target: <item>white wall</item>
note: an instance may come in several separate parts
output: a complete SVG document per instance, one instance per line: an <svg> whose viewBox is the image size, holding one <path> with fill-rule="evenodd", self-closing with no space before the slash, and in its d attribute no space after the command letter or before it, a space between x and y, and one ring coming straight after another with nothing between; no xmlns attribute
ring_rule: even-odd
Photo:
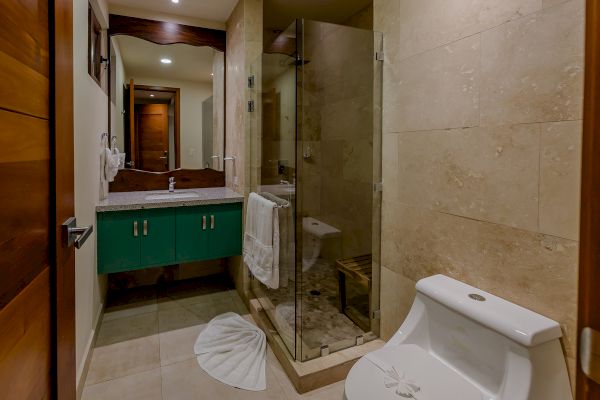
<svg viewBox="0 0 600 400"><path fill-rule="evenodd" d="M125 68L123 63L119 46L117 40L112 40L113 47L116 55L116 66L115 70L116 80L116 102L111 104L111 136L117 136L117 147L122 153L124 150L124 116L122 111L124 106L123 95L123 86L126 74Z"/></svg>
<svg viewBox="0 0 600 400"><path fill-rule="evenodd" d="M79 226L95 224L95 206L99 199L100 153L100 134L108 130L108 97L87 73L87 42L88 4L87 0L74 0L73 14L74 46L74 122L75 169L75 214ZM98 278L96 271L96 237L94 233L88 240L83 248L76 251L75 283L76 287L76 347L77 381L79 381L94 333L95 324L100 314L105 293L105 280ZM105 0L98 0L96 9L100 11L98 17L104 25L107 19Z"/></svg>
<svg viewBox="0 0 600 400"><path fill-rule="evenodd" d="M181 105L180 114L180 134L181 168L192 169L199 169L203 168L206 161L211 162L211 160L202 160L202 102L209 97L213 95L213 90L212 83L199 83L187 81L169 80L139 77L128 77L134 79L134 84L154 86L163 86L167 87L180 88L180 101Z"/></svg>

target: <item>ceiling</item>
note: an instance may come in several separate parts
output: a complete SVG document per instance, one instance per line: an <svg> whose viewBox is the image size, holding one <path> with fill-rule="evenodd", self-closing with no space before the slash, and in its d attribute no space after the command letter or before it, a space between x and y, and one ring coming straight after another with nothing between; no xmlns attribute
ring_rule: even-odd
<svg viewBox="0 0 600 400"><path fill-rule="evenodd" d="M264 24L266 28L283 29L287 28L296 18L302 18L324 22L336 23L338 24L342 23L362 9L372 3L372 0L264 0Z"/></svg>
<svg viewBox="0 0 600 400"><path fill-rule="evenodd" d="M158 45L138 38L127 36L115 36L127 74L127 79L131 77L138 77L210 83L212 79L212 67L215 50L209 47L199 47L181 44L167 45ZM167 65L160 62L162 58L170 58L173 62Z"/></svg>
<svg viewBox="0 0 600 400"><path fill-rule="evenodd" d="M136 88L134 95L135 100L135 104L169 104L171 100L174 95L173 92L148 91L144 90L137 90Z"/></svg>
<svg viewBox="0 0 600 400"><path fill-rule="evenodd" d="M175 4L168 0L108 0L109 6L115 5L153 11L155 12L176 15L198 18L212 21L225 22L229 17L238 0L179 0L179 4Z"/></svg>

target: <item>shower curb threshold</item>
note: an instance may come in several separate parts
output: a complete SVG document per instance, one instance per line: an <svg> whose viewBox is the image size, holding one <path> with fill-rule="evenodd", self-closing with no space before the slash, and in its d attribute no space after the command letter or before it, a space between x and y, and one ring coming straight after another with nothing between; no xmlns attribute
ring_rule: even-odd
<svg viewBox="0 0 600 400"><path fill-rule="evenodd" d="M316 359L300 362L293 359L285 346L283 341L271 323L257 299L250 299L249 303L251 315L257 324L265 333L273 352L298 393L301 394L344 380L355 362L363 356L382 347L386 343L380 339L373 340L360 345L348 348Z"/></svg>

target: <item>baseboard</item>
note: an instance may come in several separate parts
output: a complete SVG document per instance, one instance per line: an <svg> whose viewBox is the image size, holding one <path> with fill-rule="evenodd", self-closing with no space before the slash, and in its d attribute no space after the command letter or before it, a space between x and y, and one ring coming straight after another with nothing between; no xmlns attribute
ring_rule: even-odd
<svg viewBox="0 0 600 400"><path fill-rule="evenodd" d="M100 325L104 311L104 303L100 303L100 308L93 325L94 327L90 335L84 354L84 361L77 372L77 400L81 399L90 364L92 358L93 352L98 334Z"/></svg>

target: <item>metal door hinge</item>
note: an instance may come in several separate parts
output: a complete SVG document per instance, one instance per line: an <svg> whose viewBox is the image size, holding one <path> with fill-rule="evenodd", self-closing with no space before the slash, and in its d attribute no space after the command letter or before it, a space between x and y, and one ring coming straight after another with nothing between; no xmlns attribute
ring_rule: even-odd
<svg viewBox="0 0 600 400"><path fill-rule="evenodd" d="M376 61L384 61L384 52L376 52L375 57Z"/></svg>
<svg viewBox="0 0 600 400"><path fill-rule="evenodd" d="M383 190L383 182L376 182L378 183L374 183L374 192L382 192Z"/></svg>
<svg viewBox="0 0 600 400"><path fill-rule="evenodd" d="M600 332L597 331L589 327L587 327L582 330L580 340L580 351L581 369L587 377L595 382L600 384Z"/></svg>
<svg viewBox="0 0 600 400"><path fill-rule="evenodd" d="M250 100L249 102L248 100L248 112L254 112L255 110L255 108L254 101Z"/></svg>
<svg viewBox="0 0 600 400"><path fill-rule="evenodd" d="M248 83L247 81L248 87L249 88L254 88L255 84L255 77L256 76L252 75L248 77Z"/></svg>
<svg viewBox="0 0 600 400"><path fill-rule="evenodd" d="M373 310L372 313L372 319L377 320L381 318L381 312L378 308L378 310Z"/></svg>

